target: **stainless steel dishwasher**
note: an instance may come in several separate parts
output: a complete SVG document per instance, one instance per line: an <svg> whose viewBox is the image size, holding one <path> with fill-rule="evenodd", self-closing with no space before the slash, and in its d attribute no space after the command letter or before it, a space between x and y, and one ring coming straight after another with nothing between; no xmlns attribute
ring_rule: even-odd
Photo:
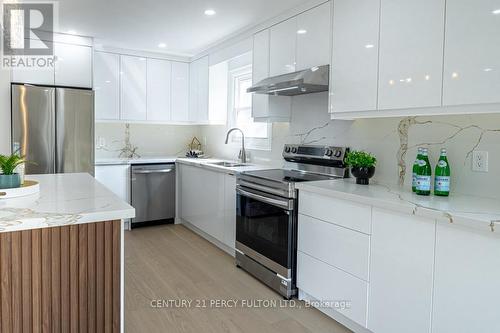
<svg viewBox="0 0 500 333"><path fill-rule="evenodd" d="M136 211L136 216L132 221L132 227L136 227L151 222L160 222L173 223L175 216L175 163L169 164L133 165L131 169L131 203Z"/></svg>

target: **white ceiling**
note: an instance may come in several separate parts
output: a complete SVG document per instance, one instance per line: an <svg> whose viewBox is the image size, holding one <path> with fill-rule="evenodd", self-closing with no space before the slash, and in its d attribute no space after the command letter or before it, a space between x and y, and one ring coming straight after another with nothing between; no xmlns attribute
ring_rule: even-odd
<svg viewBox="0 0 500 333"><path fill-rule="evenodd" d="M133 49L187 55L192 55L196 54L211 44L237 31L258 24L308 1L304 0L60 0L59 5L59 31L66 33L73 29L77 34L95 37L97 42L110 47ZM205 16L204 11L209 8L217 11L215 16ZM162 49L158 47L158 43L166 43L167 47Z"/></svg>

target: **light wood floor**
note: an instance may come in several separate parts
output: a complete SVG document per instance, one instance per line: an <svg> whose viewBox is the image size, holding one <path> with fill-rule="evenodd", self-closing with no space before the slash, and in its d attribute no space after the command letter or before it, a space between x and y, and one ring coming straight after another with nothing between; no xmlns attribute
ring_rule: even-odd
<svg viewBox="0 0 500 333"><path fill-rule="evenodd" d="M262 308L194 308L195 300L273 300L279 302L283 299L273 291L234 265L233 258L180 224L135 229L130 232L125 232L125 329L126 333L137 332L237 332L261 333L272 332L284 332L288 333L303 332L311 332L346 333L351 332L314 308ZM194 300L192 306L187 308L151 308L151 300L184 300ZM303 306L302 302L296 302Z"/></svg>

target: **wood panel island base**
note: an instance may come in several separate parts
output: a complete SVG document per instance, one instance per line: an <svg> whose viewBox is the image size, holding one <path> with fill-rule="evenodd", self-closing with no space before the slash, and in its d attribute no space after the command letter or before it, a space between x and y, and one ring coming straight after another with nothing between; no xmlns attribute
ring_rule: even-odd
<svg viewBox="0 0 500 333"><path fill-rule="evenodd" d="M120 328L121 232L120 234L121 220L11 232L0 233L0 274L1 278L0 299L0 328L2 332L102 332L119 332Z"/></svg>
<svg viewBox="0 0 500 333"><path fill-rule="evenodd" d="M123 258L123 218L133 217L134 209L119 199L87 174L26 176L40 182L41 192L38 198L29 198L0 200L0 332L123 332L122 318Z"/></svg>

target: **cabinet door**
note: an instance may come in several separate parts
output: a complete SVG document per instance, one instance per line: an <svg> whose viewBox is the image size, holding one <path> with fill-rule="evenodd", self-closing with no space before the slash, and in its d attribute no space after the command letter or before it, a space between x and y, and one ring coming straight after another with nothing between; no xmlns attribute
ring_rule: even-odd
<svg viewBox="0 0 500 333"><path fill-rule="evenodd" d="M96 119L101 120L118 120L120 116L119 102L120 94L119 78L120 68L120 57L116 54L101 52L94 52L94 73L95 107Z"/></svg>
<svg viewBox="0 0 500 333"><path fill-rule="evenodd" d="M121 199L126 202L130 202L130 165L107 165L105 166L95 166L95 178L102 184L115 194Z"/></svg>
<svg viewBox="0 0 500 333"><path fill-rule="evenodd" d="M209 235L222 242L224 241L224 174L194 166L180 165L181 171L181 177L180 181L181 187L181 218Z"/></svg>
<svg viewBox="0 0 500 333"><path fill-rule="evenodd" d="M189 64L189 115L188 120L194 122L197 120L198 112L198 97L199 99L198 90L198 85L199 65L199 61L194 61Z"/></svg>
<svg viewBox="0 0 500 333"><path fill-rule="evenodd" d="M198 73L197 80L198 90L197 88L198 99L197 104L198 102L196 121L203 123L208 122L209 118L209 60L208 55L198 60Z"/></svg>
<svg viewBox="0 0 500 333"><path fill-rule="evenodd" d="M171 65L170 61L149 58L147 61L147 119L153 121L169 121L171 118Z"/></svg>
<svg viewBox="0 0 500 333"><path fill-rule="evenodd" d="M172 69L171 78L172 82L171 91L171 119L174 121L188 121L189 107L189 64L185 63L177 62L172 62Z"/></svg>
<svg viewBox="0 0 500 333"><path fill-rule="evenodd" d="M224 233L224 243L232 249L235 249L236 217L236 176L227 174L224 177L224 214L225 218Z"/></svg>
<svg viewBox="0 0 500 333"><path fill-rule="evenodd" d="M496 284L500 279L500 238L498 231L492 232L487 228L483 231L467 229L455 224L438 224L437 228L435 273L432 333L449 332L458 333L481 332L500 332L500 323L498 312L500 305L500 290Z"/></svg>
<svg viewBox="0 0 500 333"><path fill-rule="evenodd" d="M253 84L257 83L269 76L269 59L270 37L270 33L269 28L254 35L253 42L253 54L252 77ZM252 97L252 118L260 118L267 117L269 112L269 95L253 94Z"/></svg>
<svg viewBox="0 0 500 333"><path fill-rule="evenodd" d="M307 69L316 66L325 65L330 63L331 52L331 2L327 2L302 14L297 17L297 37L296 70Z"/></svg>
<svg viewBox="0 0 500 333"><path fill-rule="evenodd" d="M56 59L55 66L55 84L61 86L79 87L88 88L92 87L92 48L87 46L75 45L59 43L54 43Z"/></svg>
<svg viewBox="0 0 500 333"><path fill-rule="evenodd" d="M296 64L297 19L298 18L294 17L270 28L270 76L274 76L288 73L295 72Z"/></svg>
<svg viewBox="0 0 500 333"><path fill-rule="evenodd" d="M373 208L373 218L371 248L369 317L368 328L373 332L396 333L404 332L411 333L429 332L430 324L432 300L433 268L435 236L435 221Z"/></svg>
<svg viewBox="0 0 500 333"><path fill-rule="evenodd" d="M380 0L361 0L357 1L347 0L335 0L333 6L333 51L330 86L330 113L355 111L376 110L377 106L379 29L379 22Z"/></svg>
<svg viewBox="0 0 500 333"><path fill-rule="evenodd" d="M54 66L47 66L45 67L31 67L26 69L18 68L12 68L12 82L21 83L35 84L48 85L54 85ZM29 47L36 48L41 48L53 43L49 42L36 40L25 39L25 43L31 43Z"/></svg>
<svg viewBox="0 0 500 333"><path fill-rule="evenodd" d="M146 58L131 56L127 56L121 55L121 75L120 79L121 85L121 119L126 120L146 120L146 107L147 67L147 63Z"/></svg>
<svg viewBox="0 0 500 333"><path fill-rule="evenodd" d="M332 266L305 253L298 251L297 256L297 285L299 289L314 297L314 299L324 302L322 309L328 313L335 311L339 312L348 318L360 325L366 328L368 291L368 283L344 271ZM344 301L351 303L344 307L335 305L335 301Z"/></svg>
<svg viewBox="0 0 500 333"><path fill-rule="evenodd" d="M417 107L436 107L441 105L442 87L443 47L445 0L381 0L380 38L379 91L378 109L397 109Z"/></svg>
<svg viewBox="0 0 500 333"><path fill-rule="evenodd" d="M500 44L498 40L498 33L500 29L500 2L496 0L477 0L473 1L463 0L447 0L446 5L446 25L443 98L443 105L477 104L482 103L500 103Z"/></svg>

